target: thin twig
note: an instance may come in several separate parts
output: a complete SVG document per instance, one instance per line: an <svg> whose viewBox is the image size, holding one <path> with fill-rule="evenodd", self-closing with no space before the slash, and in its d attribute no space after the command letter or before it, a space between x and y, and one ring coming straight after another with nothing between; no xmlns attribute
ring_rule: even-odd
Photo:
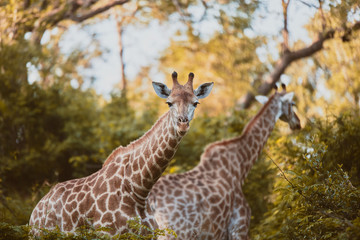
<svg viewBox="0 0 360 240"><path fill-rule="evenodd" d="M281 173L284 178L292 187L292 188L296 189L295 187L289 179L288 179L283 171L270 156L266 151L265 153L270 160L274 163Z"/></svg>

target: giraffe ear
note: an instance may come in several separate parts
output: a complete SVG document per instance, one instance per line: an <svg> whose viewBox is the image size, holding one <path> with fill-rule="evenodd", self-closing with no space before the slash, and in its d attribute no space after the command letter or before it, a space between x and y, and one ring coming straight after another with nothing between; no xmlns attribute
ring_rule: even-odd
<svg viewBox="0 0 360 240"><path fill-rule="evenodd" d="M290 92L281 97L281 101L287 101L291 102L294 96L294 92Z"/></svg>
<svg viewBox="0 0 360 240"><path fill-rule="evenodd" d="M207 83L201 84L195 91L194 89L194 93L198 99L201 99L207 97L210 93L214 84L212 81L211 83Z"/></svg>
<svg viewBox="0 0 360 240"><path fill-rule="evenodd" d="M255 97L255 98L259 103L264 104L268 101L268 97L260 95L256 96Z"/></svg>
<svg viewBox="0 0 360 240"><path fill-rule="evenodd" d="M152 82L153 87L157 95L162 98L168 98L171 92L171 91L165 84L157 82Z"/></svg>

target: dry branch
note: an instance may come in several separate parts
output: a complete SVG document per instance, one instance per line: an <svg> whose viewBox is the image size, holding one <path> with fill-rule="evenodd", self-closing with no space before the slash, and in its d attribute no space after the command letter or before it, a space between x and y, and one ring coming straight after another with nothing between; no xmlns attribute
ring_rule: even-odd
<svg viewBox="0 0 360 240"><path fill-rule="evenodd" d="M335 33L344 33L341 35L341 39L344 40L350 39L351 33L360 29L360 21L358 21L349 28L344 28L332 29L320 34L319 35L318 39L308 46L298 50L294 51L285 51L278 62L276 64L274 69L268 79L257 89L256 94L263 95L267 95L272 89L277 81L279 81L280 77L285 71L288 66L293 62L297 60L311 56L317 52L323 49L324 42L330 39L334 39ZM243 109L249 108L251 104L254 100L255 96L252 92L248 92L243 99L240 100L239 107Z"/></svg>
<svg viewBox="0 0 360 240"><path fill-rule="evenodd" d="M83 14L78 16L74 15L69 16L69 20L70 19L77 22L81 22L85 20L95 16L96 15L104 12L115 6L120 5L122 5L130 1L128 0L115 0L105 5L89 11Z"/></svg>

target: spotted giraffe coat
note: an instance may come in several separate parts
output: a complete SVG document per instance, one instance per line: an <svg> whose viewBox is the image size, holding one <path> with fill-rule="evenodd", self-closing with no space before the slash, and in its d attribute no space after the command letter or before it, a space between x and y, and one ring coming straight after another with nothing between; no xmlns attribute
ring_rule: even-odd
<svg viewBox="0 0 360 240"><path fill-rule="evenodd" d="M247 233L249 228L251 212L242 191L243 182L266 142L278 118L281 106L280 101L281 94L276 92L253 119L248 123L241 136L228 140L220 141L209 145L202 154L200 162L193 170L180 174L168 175L160 178L151 191L149 198L149 204L155 212L155 217L160 227L169 227L177 233L179 239L207 239L216 240L239 239L248 239ZM171 235L159 239L172 239Z"/></svg>
<svg viewBox="0 0 360 240"><path fill-rule="evenodd" d="M158 227L150 209L145 201L151 188L164 171L175 152L182 137L170 123L170 116L169 112L162 116L152 128L141 138L126 147L120 147L111 154L103 168L89 176L60 183L54 186L39 202L32 213L29 224L34 227L32 233L36 235L39 233L39 228L53 229L57 226L64 232L74 231L76 227L88 224L96 227L111 227L110 235L127 232L127 220L139 216L144 224L154 229Z"/></svg>

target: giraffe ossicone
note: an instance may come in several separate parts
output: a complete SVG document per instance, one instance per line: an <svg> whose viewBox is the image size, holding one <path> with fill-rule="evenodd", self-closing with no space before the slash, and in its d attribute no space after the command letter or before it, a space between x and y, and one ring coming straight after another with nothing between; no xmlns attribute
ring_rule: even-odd
<svg viewBox="0 0 360 240"><path fill-rule="evenodd" d="M109 235L121 234L128 231L127 221L136 217L140 217L142 223L153 229L158 227L152 212L147 203L147 198L150 191L163 172L174 155L182 138L189 129L189 124L193 117L198 100L205 97L210 93L213 83L203 84L197 90L193 90L193 82L194 74L190 73L188 81L184 86L178 83L176 71L172 74L173 84L171 91L165 84L153 82L155 92L162 98L166 98L169 105L169 111L159 118L149 131L145 133L142 137L125 147L118 147L109 156L101 169L89 176L60 183L54 186L39 202L32 212L29 224L32 228L32 234L39 235L42 228L51 229L58 227L61 231L70 232L83 225L91 225L95 227L110 227Z"/></svg>
<svg viewBox="0 0 360 240"><path fill-rule="evenodd" d="M149 196L149 204L154 211L156 220L161 227L167 227L175 231L179 239L209 239L213 240L232 239L248 239L251 211L242 192L242 185L249 171L261 152L274 127L275 123L279 119L287 122L291 129L300 129L300 121L293 110L292 93L287 93L285 89L281 92L276 91L270 98L264 97L258 98L264 105L243 130L242 134L238 137L209 144L205 149L201 157L200 163L193 169L185 173L162 176L154 186ZM159 239L174 239L170 235Z"/></svg>

